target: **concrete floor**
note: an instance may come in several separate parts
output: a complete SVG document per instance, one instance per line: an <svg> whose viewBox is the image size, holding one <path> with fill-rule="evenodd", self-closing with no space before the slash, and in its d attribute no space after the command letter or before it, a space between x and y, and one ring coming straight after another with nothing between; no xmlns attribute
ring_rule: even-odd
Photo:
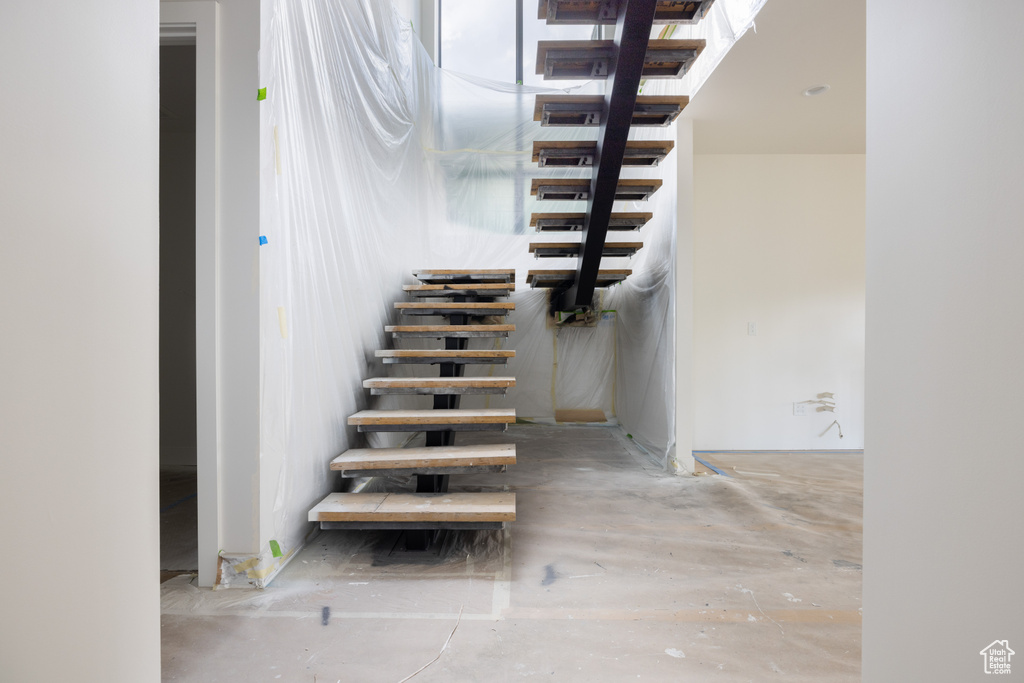
<svg viewBox="0 0 1024 683"><path fill-rule="evenodd" d="M663 474L615 428L517 425L500 435L460 436L460 443L516 441L519 463L507 473L453 477L453 489L476 490L509 485L517 494L517 521L504 531L454 534L434 553L411 555L396 547L395 534L350 531L324 532L299 553L266 590L200 590L184 575L163 583L163 672L165 681L401 682L426 665L413 679L416 683L540 679L555 681L860 681L862 457L858 454L717 454L708 459L730 476L680 477Z"/></svg>

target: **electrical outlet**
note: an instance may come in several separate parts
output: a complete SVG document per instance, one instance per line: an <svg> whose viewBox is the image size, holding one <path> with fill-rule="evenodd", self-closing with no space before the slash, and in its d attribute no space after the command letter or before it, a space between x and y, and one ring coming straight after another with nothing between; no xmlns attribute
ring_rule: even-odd
<svg viewBox="0 0 1024 683"><path fill-rule="evenodd" d="M748 336L757 336L757 322L748 322Z"/></svg>
<svg viewBox="0 0 1024 683"><path fill-rule="evenodd" d="M793 402L793 416L808 416L808 404L799 402Z"/></svg>

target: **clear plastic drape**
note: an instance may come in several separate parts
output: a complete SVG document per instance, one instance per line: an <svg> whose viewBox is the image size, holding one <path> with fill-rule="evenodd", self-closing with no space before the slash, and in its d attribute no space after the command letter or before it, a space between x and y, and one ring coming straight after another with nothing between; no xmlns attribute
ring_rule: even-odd
<svg viewBox="0 0 1024 683"><path fill-rule="evenodd" d="M483 80L435 69L409 25L387 1L277 0L271 3L261 54L262 117L260 290L261 308L261 544L274 540L282 553L251 571L273 571L308 534L307 509L340 484L327 469L331 458L350 447L398 444L397 435L361 435L345 424L347 416L363 408L430 407L429 398L411 396L371 398L360 383L371 376L437 373L431 366L381 366L373 351L396 345L382 329L399 321L393 307L416 268L516 268L515 331L507 340L472 340L471 349L498 345L518 352L507 367L469 366L468 374L514 375L518 385L505 397L468 396L463 406L514 407L521 419L550 420L559 409L599 409L618 422L657 460L664 464L674 439L674 262L676 174L674 154L656 169L625 170L624 177L658 177L665 183L649 202L619 203L616 211L652 211L655 218L638 233L618 233L623 241L644 241L644 248L631 259L605 259L602 268L632 268L632 277L600 294L600 318L594 327L556 328L548 315L548 292L526 287L529 269L575 268L575 259L535 259L527 252L530 241L567 241L576 235L534 233L528 224L531 212L583 211L582 202L537 202L528 191L533 177L589 177L590 169L539 169L531 160L532 142L541 139L595 139L597 129L543 128L533 120L534 95L545 90ZM634 129L632 137L672 139L675 128ZM436 340L402 340L403 347L432 347ZM604 84L592 82L577 92L599 93ZM645 94L667 86L651 81Z"/></svg>

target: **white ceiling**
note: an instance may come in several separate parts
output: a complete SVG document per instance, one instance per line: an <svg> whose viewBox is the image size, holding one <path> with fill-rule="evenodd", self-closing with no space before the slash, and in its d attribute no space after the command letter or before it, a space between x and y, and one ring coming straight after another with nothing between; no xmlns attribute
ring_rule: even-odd
<svg viewBox="0 0 1024 683"><path fill-rule="evenodd" d="M684 116L693 120L695 154L863 154L865 149L865 49L866 31L865 0L768 0L756 19L756 33L752 28L733 47L684 111ZM831 85L830 91L815 97L803 96L804 89L821 84Z"/></svg>

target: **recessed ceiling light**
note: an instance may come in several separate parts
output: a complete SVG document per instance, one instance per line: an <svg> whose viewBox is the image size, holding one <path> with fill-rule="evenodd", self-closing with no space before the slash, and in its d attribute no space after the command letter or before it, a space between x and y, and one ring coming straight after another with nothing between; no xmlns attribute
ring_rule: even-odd
<svg viewBox="0 0 1024 683"><path fill-rule="evenodd" d="M808 97L820 95L826 92L830 89L830 85L825 84L810 87L803 91L803 95Z"/></svg>

